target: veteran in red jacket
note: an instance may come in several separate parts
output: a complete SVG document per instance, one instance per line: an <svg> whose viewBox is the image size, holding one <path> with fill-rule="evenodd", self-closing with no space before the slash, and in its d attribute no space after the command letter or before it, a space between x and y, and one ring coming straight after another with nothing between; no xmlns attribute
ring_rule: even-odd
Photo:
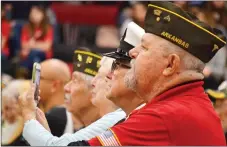
<svg viewBox="0 0 227 147"><path fill-rule="evenodd" d="M210 61L217 51L226 44L226 39L221 32L199 21L196 17L189 13L182 10L171 3L162 1L163 2L152 2L149 4L145 20L145 34L142 39L141 45L131 50L130 55L134 61L131 70L126 74L125 81L127 86L137 92L138 95L147 102L147 105L138 111L131 114L126 121L113 127L101 135L87 142L90 145L155 145L172 145L191 146L196 145L200 146L205 145L215 145L226 146L224 134L222 128L220 119L215 112L210 100L203 90L203 71L205 64Z"/></svg>

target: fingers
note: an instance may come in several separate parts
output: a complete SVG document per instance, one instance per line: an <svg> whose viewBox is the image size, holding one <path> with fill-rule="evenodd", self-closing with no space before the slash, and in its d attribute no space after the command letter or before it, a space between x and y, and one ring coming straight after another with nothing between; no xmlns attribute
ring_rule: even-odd
<svg viewBox="0 0 227 147"><path fill-rule="evenodd" d="M41 109L37 108L37 113L44 118L45 118L45 114L44 113Z"/></svg>

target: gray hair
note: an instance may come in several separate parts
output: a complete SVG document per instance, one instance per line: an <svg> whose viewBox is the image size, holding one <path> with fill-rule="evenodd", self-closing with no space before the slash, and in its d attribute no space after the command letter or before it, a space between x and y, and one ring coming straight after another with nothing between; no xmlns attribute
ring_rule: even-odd
<svg viewBox="0 0 227 147"><path fill-rule="evenodd" d="M2 97L13 98L17 99L18 97L21 93L22 92L27 89L29 88L29 81L27 80L14 80L8 84L3 90L2 93Z"/></svg>
<svg viewBox="0 0 227 147"><path fill-rule="evenodd" d="M163 52L166 56L168 53L168 55L172 53L175 53L181 56L182 61L182 65L181 63L183 69L186 70L197 71L195 72L203 73L203 68L204 70L205 65L202 61L193 55L187 52L183 49L170 42L166 41L164 42L167 42L162 45L165 50L163 50Z"/></svg>
<svg viewBox="0 0 227 147"><path fill-rule="evenodd" d="M83 79L85 81L89 88L92 88L92 86L91 82L94 77L90 75L80 72L75 72L80 75L81 79Z"/></svg>

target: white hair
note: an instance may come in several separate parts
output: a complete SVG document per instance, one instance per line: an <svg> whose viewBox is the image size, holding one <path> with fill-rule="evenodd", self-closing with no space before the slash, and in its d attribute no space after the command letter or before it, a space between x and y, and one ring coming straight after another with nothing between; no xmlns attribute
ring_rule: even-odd
<svg viewBox="0 0 227 147"><path fill-rule="evenodd" d="M21 93L27 89L28 89L29 85L29 81L27 80L14 80L8 84L3 90L2 93L2 97L13 98L18 98L18 97Z"/></svg>
<svg viewBox="0 0 227 147"><path fill-rule="evenodd" d="M93 87L91 86L91 82L94 77L90 75L80 72L75 71L80 75L80 76L87 84L89 88Z"/></svg>

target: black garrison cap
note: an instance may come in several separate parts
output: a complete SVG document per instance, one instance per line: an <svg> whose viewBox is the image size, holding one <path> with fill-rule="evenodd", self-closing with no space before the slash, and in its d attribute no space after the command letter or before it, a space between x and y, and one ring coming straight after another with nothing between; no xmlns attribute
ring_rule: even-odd
<svg viewBox="0 0 227 147"><path fill-rule="evenodd" d="M145 29L144 27L146 33L151 33L161 37L175 44L193 55L198 58L205 63L209 62L219 49L226 45L226 39L221 31L217 29L213 28L206 24L200 21L197 17L190 13L183 10L170 2L162 1L153 1L148 4L148 8L145 19Z"/></svg>
<svg viewBox="0 0 227 147"><path fill-rule="evenodd" d="M100 66L100 61L102 57L99 55L89 51L79 50L80 49L76 50L75 50L74 54L73 65L73 70L76 71L84 73L89 75L94 76L96 75Z"/></svg>

